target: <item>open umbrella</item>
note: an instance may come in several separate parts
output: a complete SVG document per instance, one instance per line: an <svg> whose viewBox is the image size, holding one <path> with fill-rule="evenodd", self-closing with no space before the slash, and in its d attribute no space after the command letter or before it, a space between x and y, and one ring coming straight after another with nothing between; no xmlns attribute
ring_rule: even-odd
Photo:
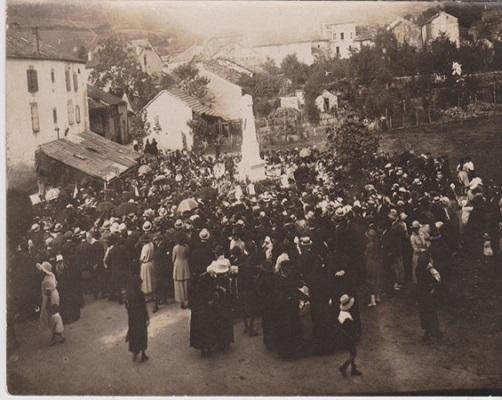
<svg viewBox="0 0 502 400"><path fill-rule="evenodd" d="M147 174L151 172L152 170L150 166L146 165L143 165L139 167L138 172L139 176L142 176Z"/></svg>
<svg viewBox="0 0 502 400"><path fill-rule="evenodd" d="M136 213L137 209L137 205L134 203L125 202L116 207L114 213L117 216L122 216L127 215L132 213Z"/></svg>
<svg viewBox="0 0 502 400"><path fill-rule="evenodd" d="M110 201L105 201L101 202L97 205L96 210L101 213L104 213L110 211L115 208L115 204Z"/></svg>
<svg viewBox="0 0 502 400"><path fill-rule="evenodd" d="M301 156L299 157L306 158L311 156L311 150L308 148L303 148L300 152L299 154Z"/></svg>
<svg viewBox="0 0 502 400"><path fill-rule="evenodd" d="M188 198L181 201L178 206L178 212L182 213L191 211L197 208L198 204L196 200L192 198Z"/></svg>
<svg viewBox="0 0 502 400"><path fill-rule="evenodd" d="M57 199L60 195L61 191L59 188L52 188L48 190L45 195L46 200L49 201Z"/></svg>

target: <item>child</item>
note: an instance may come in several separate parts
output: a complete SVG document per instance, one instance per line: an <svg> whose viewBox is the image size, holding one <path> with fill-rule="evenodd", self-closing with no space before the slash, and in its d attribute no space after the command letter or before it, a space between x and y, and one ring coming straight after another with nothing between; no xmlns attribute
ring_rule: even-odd
<svg viewBox="0 0 502 400"><path fill-rule="evenodd" d="M494 265L493 264L493 259L494 253L492 248L491 239L490 235L488 233L484 233L483 238L483 254L484 264L488 266Z"/></svg>

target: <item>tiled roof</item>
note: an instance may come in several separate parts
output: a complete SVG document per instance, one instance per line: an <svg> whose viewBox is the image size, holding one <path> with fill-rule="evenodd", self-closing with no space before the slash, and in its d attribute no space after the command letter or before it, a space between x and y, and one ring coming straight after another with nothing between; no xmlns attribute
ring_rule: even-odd
<svg viewBox="0 0 502 400"><path fill-rule="evenodd" d="M212 60L203 62L203 66L206 70L227 80L239 86L239 82L242 76L242 74L233 69L229 68L214 60Z"/></svg>
<svg viewBox="0 0 502 400"><path fill-rule="evenodd" d="M175 87L171 87L171 88L160 91L156 96L145 105L144 109L146 108L163 93L167 93L176 98L184 103L195 112L199 114L209 115L215 117L226 118L214 110L203 104L196 98L189 95L185 93L179 89Z"/></svg>
<svg viewBox="0 0 502 400"><path fill-rule="evenodd" d="M92 132L84 132L84 133L73 135L46 143L40 146L39 150L48 157L63 163L90 176L107 181L110 181L126 172L137 165L137 161L142 155L124 146L114 142Z"/></svg>
<svg viewBox="0 0 502 400"><path fill-rule="evenodd" d="M6 32L6 58L30 59L53 60L85 63L85 60L79 59L71 54L66 54L55 47L47 44L40 40L39 41L39 50L36 49L35 39L12 29Z"/></svg>
<svg viewBox="0 0 502 400"><path fill-rule="evenodd" d="M106 92L102 91L91 85L87 85L87 93L88 97L96 101L104 103L108 105L125 104L125 100Z"/></svg>

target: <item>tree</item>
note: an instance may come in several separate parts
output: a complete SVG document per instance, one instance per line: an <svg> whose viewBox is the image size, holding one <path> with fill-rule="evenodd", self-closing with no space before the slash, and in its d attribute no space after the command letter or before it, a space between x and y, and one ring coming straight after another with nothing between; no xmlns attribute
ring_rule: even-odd
<svg viewBox="0 0 502 400"><path fill-rule="evenodd" d="M379 137L376 132L369 130L367 125L362 122L361 119L353 114L349 114L335 134L331 145L335 152L337 158L348 165L349 169L353 171L362 167L365 167L372 158L374 153L378 150L379 142Z"/></svg>
<svg viewBox="0 0 502 400"><path fill-rule="evenodd" d="M134 139L138 139L143 137L147 135L150 131L150 124L147 120L145 111L137 113L129 118L129 131L130 137Z"/></svg>
<svg viewBox="0 0 502 400"><path fill-rule="evenodd" d="M133 104L135 109L140 109L157 93L158 89L152 77L146 73L142 71L141 67L132 53L128 51L126 43L117 37L113 36L100 42L100 48L97 53L96 58L98 61L90 75L91 81L93 85L102 90L109 89L120 89L124 91Z"/></svg>
<svg viewBox="0 0 502 400"><path fill-rule="evenodd" d="M199 70L195 64L191 63L187 63L181 65L174 69L173 73L176 77L176 81L177 83L183 91L191 96L201 99L205 97L208 90L207 86L209 82L210 82L208 78L199 75Z"/></svg>
<svg viewBox="0 0 502 400"><path fill-rule="evenodd" d="M298 61L296 54L290 54L285 57L282 62L280 68L282 73L291 81L294 88L298 87L297 86L305 84L308 74L308 66Z"/></svg>

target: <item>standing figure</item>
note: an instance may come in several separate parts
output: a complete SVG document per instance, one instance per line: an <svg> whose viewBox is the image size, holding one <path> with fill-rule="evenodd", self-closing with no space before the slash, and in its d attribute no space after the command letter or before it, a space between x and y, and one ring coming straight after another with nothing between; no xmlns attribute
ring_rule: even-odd
<svg viewBox="0 0 502 400"><path fill-rule="evenodd" d="M418 221L413 221L411 227L410 243L413 251L412 260L412 277L413 283L417 283L416 271L418 263L418 259L420 255L426 252L428 248L428 242L425 240L424 235L420 234L420 230L421 226Z"/></svg>
<svg viewBox="0 0 502 400"><path fill-rule="evenodd" d="M340 309L337 320L338 330L340 334L339 341L349 353L349 357L339 368L340 371L345 378L347 375L347 368L351 365L351 376L360 376L363 374L357 369L356 362L357 348L356 348L358 336L356 330L354 319L350 311L356 300L345 293L340 299Z"/></svg>
<svg viewBox="0 0 502 400"><path fill-rule="evenodd" d="M382 249L380 239L377 231L374 225L370 224L368 231L366 233L367 241L365 253L366 265L366 275L368 284L370 288L370 301L367 307L375 307L380 301L380 295L382 291L383 259Z"/></svg>
<svg viewBox="0 0 502 400"><path fill-rule="evenodd" d="M426 254L422 254L418 259L417 272L417 295L419 314L422 328L424 332L423 340L427 343L432 342L432 337L441 338L442 334L440 330L438 318L439 292L441 280L439 273L433 266L430 261L430 257Z"/></svg>
<svg viewBox="0 0 502 400"><path fill-rule="evenodd" d="M42 301L40 317L40 329L49 329L51 332L51 340L49 344L50 346L66 341L63 335L64 329L63 321L59 312L60 302L60 297L57 288L57 282L54 274L52 265L46 261L41 264L37 264L37 269L44 273L44 277L42 281L41 287Z"/></svg>
<svg viewBox="0 0 502 400"><path fill-rule="evenodd" d="M156 293L156 276L154 260L154 246L152 242L149 238L146 238L145 242L142 247L140 258L140 267L141 289L145 295L146 300L149 300L155 297L153 293Z"/></svg>
<svg viewBox="0 0 502 400"><path fill-rule="evenodd" d="M149 324L149 318L146 306L145 296L141 288L141 279L136 275L132 275L129 281L127 292L125 305L128 313L128 330L125 341L129 343L129 351L133 353L133 361L136 361L138 355L141 351L141 363L149 359L146 353L148 339L147 328Z"/></svg>
<svg viewBox="0 0 502 400"><path fill-rule="evenodd" d="M175 301L180 304L182 309L186 309L188 305L188 287L190 278L189 255L189 248L187 244L186 236L179 234L177 243L174 247L172 252L173 270L174 289Z"/></svg>

